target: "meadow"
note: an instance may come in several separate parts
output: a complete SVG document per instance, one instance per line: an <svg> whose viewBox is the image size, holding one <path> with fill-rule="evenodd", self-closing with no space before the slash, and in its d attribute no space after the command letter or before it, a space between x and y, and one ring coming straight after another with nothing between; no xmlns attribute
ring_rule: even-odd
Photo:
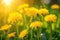
<svg viewBox="0 0 60 40"><path fill-rule="evenodd" d="M5 16L2 14L0 14L0 40L60 40L60 5L56 4L54 4L50 6L45 5L41 6L36 6L38 5L32 6L31 6L28 4L22 4L18 6L16 10L9 13L7 14L9 15L5 14Z"/></svg>

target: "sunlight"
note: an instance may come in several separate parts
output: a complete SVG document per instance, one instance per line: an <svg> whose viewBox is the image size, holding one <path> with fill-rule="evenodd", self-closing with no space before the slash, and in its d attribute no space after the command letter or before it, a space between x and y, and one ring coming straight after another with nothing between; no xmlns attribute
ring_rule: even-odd
<svg viewBox="0 0 60 40"><path fill-rule="evenodd" d="M11 0L3 0L3 1L6 5L10 5L11 4Z"/></svg>

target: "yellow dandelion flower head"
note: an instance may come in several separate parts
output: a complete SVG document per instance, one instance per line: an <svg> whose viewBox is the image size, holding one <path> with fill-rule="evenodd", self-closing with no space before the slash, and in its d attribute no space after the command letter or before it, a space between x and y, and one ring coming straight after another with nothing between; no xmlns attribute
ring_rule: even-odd
<svg viewBox="0 0 60 40"><path fill-rule="evenodd" d="M11 27L11 25L5 24L7 25L3 25L0 29L1 30L9 30Z"/></svg>
<svg viewBox="0 0 60 40"><path fill-rule="evenodd" d="M27 30L23 30L21 33L20 31L19 38L21 38L25 37L28 33L28 31Z"/></svg>
<svg viewBox="0 0 60 40"><path fill-rule="evenodd" d="M22 4L17 8L21 9L29 7L29 4Z"/></svg>
<svg viewBox="0 0 60 40"><path fill-rule="evenodd" d="M59 5L55 4L50 7L53 9L59 9Z"/></svg>
<svg viewBox="0 0 60 40"><path fill-rule="evenodd" d="M41 15L45 15L49 13L49 10L45 8L41 8L40 10L39 8L38 14Z"/></svg>
<svg viewBox="0 0 60 40"><path fill-rule="evenodd" d="M8 23L13 23L22 19L22 15L16 12L9 14L8 21Z"/></svg>
<svg viewBox="0 0 60 40"><path fill-rule="evenodd" d="M33 7L29 7L31 8L27 8L26 11L26 15L29 16L36 16L38 12L38 9L37 9Z"/></svg>
<svg viewBox="0 0 60 40"><path fill-rule="evenodd" d="M32 29L37 27L41 27L43 24L43 23L39 21L34 21L36 22L32 22L30 25L30 26Z"/></svg>
<svg viewBox="0 0 60 40"><path fill-rule="evenodd" d="M9 37L14 37L16 32L12 32L14 33L9 33L7 36L7 37L11 38Z"/></svg>
<svg viewBox="0 0 60 40"><path fill-rule="evenodd" d="M28 8L29 6L29 4L21 4L18 8L18 9L20 13L24 13L25 12L25 8Z"/></svg>
<svg viewBox="0 0 60 40"><path fill-rule="evenodd" d="M55 22L57 18L57 16L52 14L45 16L45 21L50 22Z"/></svg>

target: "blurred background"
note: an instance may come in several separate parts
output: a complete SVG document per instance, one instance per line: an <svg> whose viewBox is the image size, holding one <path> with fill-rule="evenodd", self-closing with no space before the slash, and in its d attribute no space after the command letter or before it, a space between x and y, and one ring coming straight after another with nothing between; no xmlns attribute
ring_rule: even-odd
<svg viewBox="0 0 60 40"><path fill-rule="evenodd" d="M4 21L5 17L7 17L8 13L11 13L11 12L15 11L20 4L25 4L26 3L30 4L31 6L40 7L42 4L45 4L45 5L49 6L53 4L59 4L60 5L60 0L0 0L0 15L1 15L1 18L0 19L2 19L3 18L3 20L0 20L2 22L3 21L3 22L6 22L6 21ZM4 17L4 16L6 16ZM2 14L3 13L3 14Z"/></svg>
<svg viewBox="0 0 60 40"><path fill-rule="evenodd" d="M9 4L6 5L3 1L5 0L0 0L0 13L4 11L5 11L4 14L8 8L8 13L9 12L16 9L16 7L20 5L21 4L27 3L31 5L40 5L40 4L44 3L48 5L55 4L59 4L60 6L60 0L10 0L11 2L10 3L12 4L8 5ZM43 3L41 3L41 2L42 2ZM10 7L8 7L8 6L9 6Z"/></svg>

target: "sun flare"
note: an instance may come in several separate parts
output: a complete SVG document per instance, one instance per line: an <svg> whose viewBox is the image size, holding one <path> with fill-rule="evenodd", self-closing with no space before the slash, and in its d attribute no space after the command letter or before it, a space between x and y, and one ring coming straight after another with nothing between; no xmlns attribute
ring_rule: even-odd
<svg viewBox="0 0 60 40"><path fill-rule="evenodd" d="M6 5L10 5L11 4L11 0L3 0L3 1Z"/></svg>

